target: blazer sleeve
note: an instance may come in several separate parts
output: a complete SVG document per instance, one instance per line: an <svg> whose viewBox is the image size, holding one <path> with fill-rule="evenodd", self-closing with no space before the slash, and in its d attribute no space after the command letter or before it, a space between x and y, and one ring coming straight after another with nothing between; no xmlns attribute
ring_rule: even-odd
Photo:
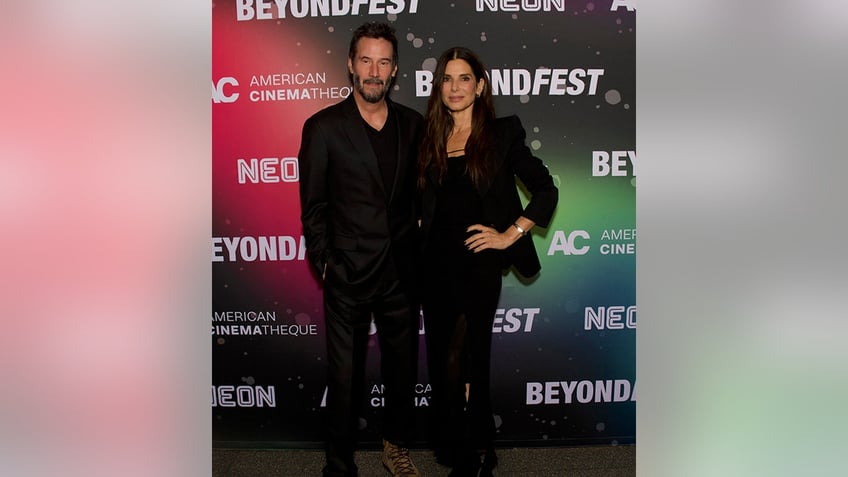
<svg viewBox="0 0 848 477"><path fill-rule="evenodd" d="M512 171L521 181L531 194L530 200L524 209L523 215L543 228L548 226L558 202L558 190L548 169L541 159L533 155L529 147L525 144L526 132L517 116L504 117L508 149L506 159Z"/></svg>
<svg viewBox="0 0 848 477"><path fill-rule="evenodd" d="M327 259L328 249L327 213L328 195L327 174L329 157L324 134L318 121L313 116L305 122L302 132L301 144L298 155L299 178L301 210L301 219L308 257L318 276L322 276Z"/></svg>

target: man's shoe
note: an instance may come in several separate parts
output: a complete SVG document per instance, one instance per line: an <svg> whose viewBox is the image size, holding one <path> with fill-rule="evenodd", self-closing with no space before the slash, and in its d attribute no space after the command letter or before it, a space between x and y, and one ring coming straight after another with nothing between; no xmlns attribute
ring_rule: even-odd
<svg viewBox="0 0 848 477"><path fill-rule="evenodd" d="M382 463L391 473L393 477L419 477L420 475L409 457L409 452L407 448L401 447L393 444L383 439L383 448Z"/></svg>

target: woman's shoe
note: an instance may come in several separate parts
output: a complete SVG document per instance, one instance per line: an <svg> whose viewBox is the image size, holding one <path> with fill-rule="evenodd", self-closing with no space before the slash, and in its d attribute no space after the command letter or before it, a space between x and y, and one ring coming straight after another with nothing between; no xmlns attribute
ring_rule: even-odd
<svg viewBox="0 0 848 477"><path fill-rule="evenodd" d="M457 459L455 450L447 447L437 448L434 452L435 458L437 463L443 466L450 467L455 467L457 463Z"/></svg>
<svg viewBox="0 0 848 477"><path fill-rule="evenodd" d="M494 448L490 446L485 451L480 469L479 476L482 477L494 477L494 470L498 464L498 459L496 454Z"/></svg>
<svg viewBox="0 0 848 477"><path fill-rule="evenodd" d="M464 452L457 456L456 464L448 475L448 477L477 477L482 465L479 457L476 452Z"/></svg>

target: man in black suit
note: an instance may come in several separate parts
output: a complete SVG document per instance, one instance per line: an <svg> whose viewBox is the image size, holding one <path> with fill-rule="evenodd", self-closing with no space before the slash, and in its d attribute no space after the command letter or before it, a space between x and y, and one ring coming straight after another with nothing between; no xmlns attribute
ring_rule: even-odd
<svg viewBox="0 0 848 477"><path fill-rule="evenodd" d="M360 406L364 396L364 367L370 321L374 316L381 353L381 369L385 402L382 415L383 463L395 476L419 476L409 457L408 448L414 423L414 389L417 371L419 307L416 297L415 270L418 236L415 191L417 150L424 120L418 112L387 99L398 68L397 41L393 27L384 23L366 23L354 31L350 44L348 67L354 91L348 98L313 115L304 124L299 154L301 215L308 257L318 276L323 280L328 366L326 465L323 476L357 476L354 453Z"/></svg>

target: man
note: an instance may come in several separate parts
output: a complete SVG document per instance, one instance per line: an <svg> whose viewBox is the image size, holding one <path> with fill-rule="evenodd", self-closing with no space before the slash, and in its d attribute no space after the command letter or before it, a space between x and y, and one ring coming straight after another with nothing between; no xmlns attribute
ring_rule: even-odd
<svg viewBox="0 0 848 477"><path fill-rule="evenodd" d="M309 260L324 283L324 306L326 322L328 373L326 463L323 476L357 476L354 454L359 411L364 395L364 368L370 322L373 314L381 352L381 374L384 386L383 431L383 464L396 476L419 476L407 452L414 423L414 390L417 368L419 307L415 297L415 265L418 242L415 190L417 149L424 121L420 114L387 98L398 68L397 41L393 27L384 23L366 23L354 31L350 44L348 67L354 91L348 98L313 115L304 124L299 154L301 217Z"/></svg>

